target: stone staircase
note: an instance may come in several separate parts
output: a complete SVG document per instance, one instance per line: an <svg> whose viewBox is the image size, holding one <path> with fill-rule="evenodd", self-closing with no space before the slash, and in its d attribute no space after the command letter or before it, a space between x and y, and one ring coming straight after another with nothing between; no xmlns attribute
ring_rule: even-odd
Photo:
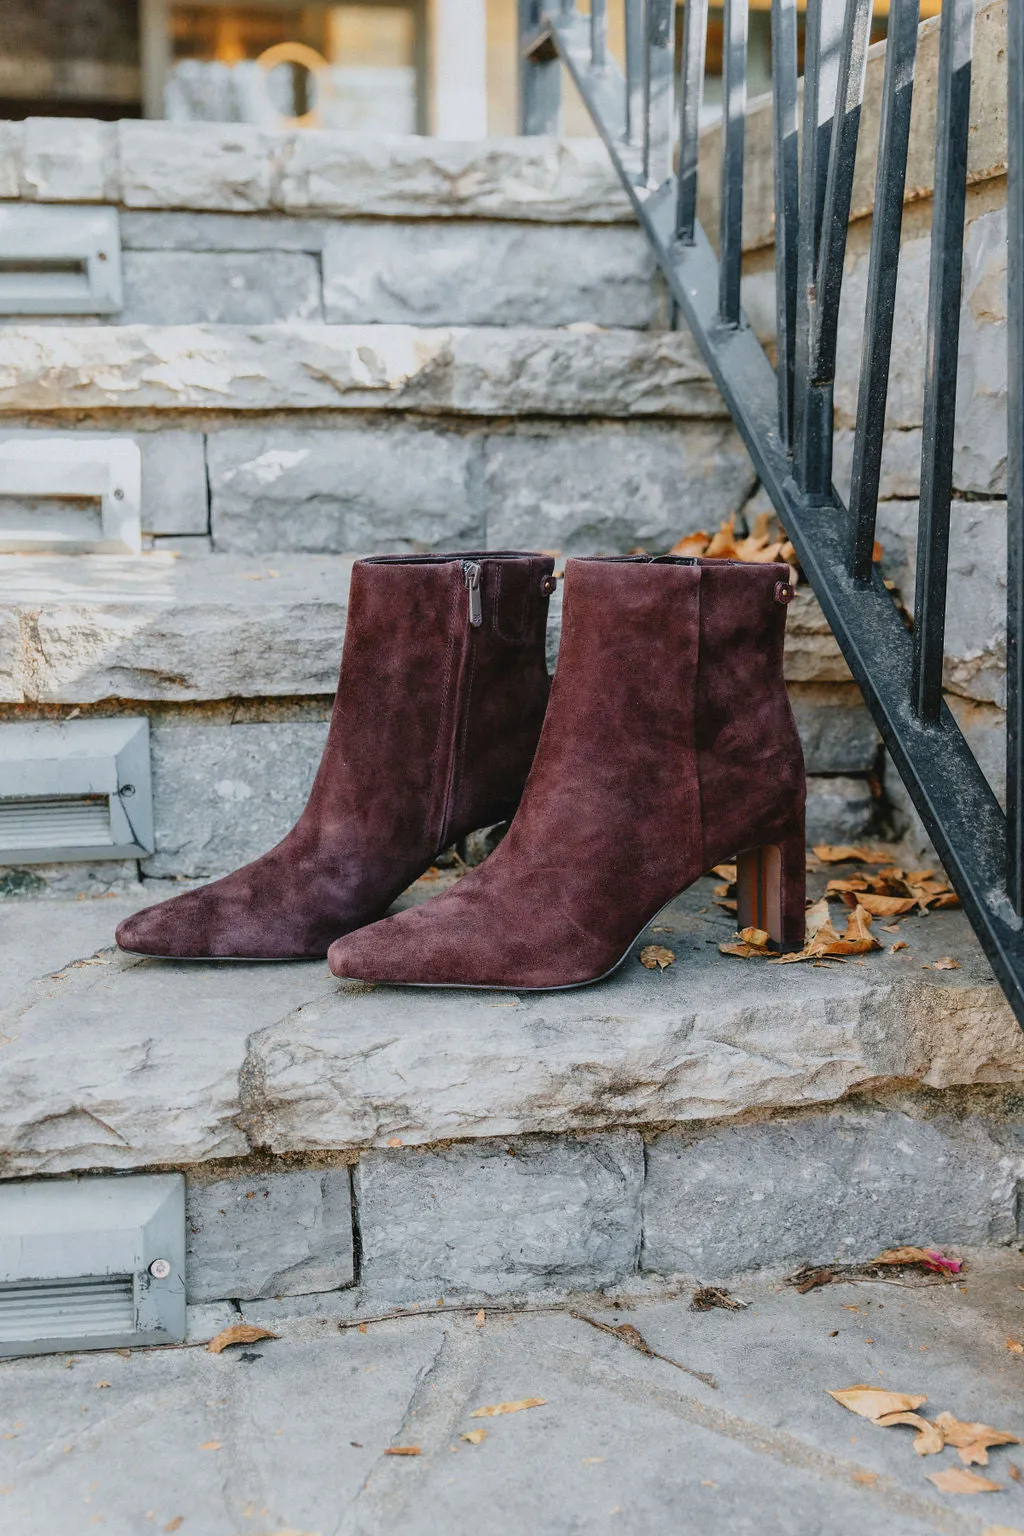
<svg viewBox="0 0 1024 1536"><path fill-rule="evenodd" d="M334 983L323 966L162 966L110 950L117 919L188 881L221 874L273 844L299 814L320 754L340 657L350 563L357 553L536 546L565 554L665 549L684 533L759 509L757 485L738 437L688 335L668 330L664 295L598 144L529 140L460 144L163 123L34 122L0 126L0 242L44 215L52 250L75 247L81 210L118 210L120 306L97 313L6 313L0 332L0 444L126 440L141 454L141 553L60 546L65 499L0 500L1 526L53 528L53 549L0 553L0 763L9 726L116 718L148 721L153 799L152 849L133 859L10 860L0 873L4 1008L0 1021L0 1178L179 1167L189 1177L189 1296L196 1303L361 1289L395 1299L618 1284L639 1273L720 1276L750 1266L868 1253L893 1241L1008 1243L1022 1236L1024 1040L959 914L907 920L908 949L826 969L722 960L716 948L733 927L704 882L658 922L679 961L662 975L632 964L602 987L546 999L396 992ZM907 827L877 736L813 596L802 587L790 611L785 669L808 759L810 842L899 837ZM930 969L946 953L960 969Z"/></svg>

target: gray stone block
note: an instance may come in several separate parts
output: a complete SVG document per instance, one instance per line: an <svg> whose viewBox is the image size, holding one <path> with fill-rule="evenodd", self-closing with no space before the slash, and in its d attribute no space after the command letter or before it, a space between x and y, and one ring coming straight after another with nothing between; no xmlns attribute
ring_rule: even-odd
<svg viewBox="0 0 1024 1536"><path fill-rule="evenodd" d="M653 259L640 230L468 221L456 222L342 222L329 229L323 245L324 318L333 323L382 323L561 326L576 322L642 328L663 324L666 306L656 279Z"/></svg>
<svg viewBox="0 0 1024 1536"><path fill-rule="evenodd" d="M29 118L24 125L21 196L38 201L69 201L78 202L118 200L118 178L116 130L113 124L89 119Z"/></svg>
<svg viewBox="0 0 1024 1536"><path fill-rule="evenodd" d="M944 682L947 689L976 701L1004 705L1005 699L1006 547L1006 502L954 501L951 507ZM912 611L915 591L918 507L917 502L887 502L878 507L878 536L883 546L883 575L895 581L903 604Z"/></svg>
<svg viewBox="0 0 1024 1536"><path fill-rule="evenodd" d="M247 1174L206 1182L191 1175L186 1188L186 1292L190 1303L299 1295L335 1290L353 1283L355 1279L350 1175L347 1167L326 1169L294 1170L280 1169L261 1174Z"/></svg>
<svg viewBox="0 0 1024 1536"><path fill-rule="evenodd" d="M627 552L636 546L662 553L682 535L699 527L714 528L745 502L757 478L733 424L705 422L679 427L657 424L627 429L614 423L576 424L489 436L484 470L488 544L494 548L555 548L568 555Z"/></svg>
<svg viewBox="0 0 1024 1536"><path fill-rule="evenodd" d="M323 246L325 232L333 226L333 221L273 214L233 214L227 213L124 210L121 215L122 250L144 252L167 251L194 252L306 252L319 255Z"/></svg>
<svg viewBox="0 0 1024 1536"><path fill-rule="evenodd" d="M271 250L258 253L127 251L123 255L124 305L119 317L121 324L174 325L207 324L256 325L320 320L322 314L319 265L313 254Z"/></svg>
<svg viewBox="0 0 1024 1536"><path fill-rule="evenodd" d="M806 771L810 774L865 774L875 766L880 742L879 735L857 688L852 685L823 685L791 684L789 689L790 699L802 743Z"/></svg>
<svg viewBox="0 0 1024 1536"><path fill-rule="evenodd" d="M356 1165L354 1187L361 1246L361 1283L368 1292L395 1299L463 1292L533 1291L546 1285L587 1288L613 1284L634 1272L640 1239L639 1213L644 1171L642 1142L635 1131L614 1131L588 1136L474 1143L435 1151L371 1152Z"/></svg>
<svg viewBox="0 0 1024 1536"><path fill-rule="evenodd" d="M454 432L385 420L364 425L344 422L332 429L229 429L209 434L207 445L214 546L229 553L281 550L315 552L409 552L479 546L484 536L484 517L476 487L479 440Z"/></svg>
<svg viewBox="0 0 1024 1536"><path fill-rule="evenodd" d="M1015 1237L1017 1185L1024 1172L1024 1152L1000 1145L988 1125L977 1117L918 1119L899 1111L838 1109L826 1114L717 1129L702 1136L667 1132L648 1143L641 1268L665 1274L683 1272L709 1282L762 1266L868 1259L889 1246L1008 1243Z"/></svg>
<svg viewBox="0 0 1024 1536"><path fill-rule="evenodd" d="M144 874L149 878L218 876L233 870L274 846L296 822L305 804L326 738L327 724L314 721L279 721L260 724L210 725L192 723L159 725L150 733L153 778L155 853L143 862Z"/></svg>
<svg viewBox="0 0 1024 1536"><path fill-rule="evenodd" d="M878 818L879 804L873 795L868 779L839 775L809 776L807 780L806 837L809 844L855 842L869 834Z"/></svg>

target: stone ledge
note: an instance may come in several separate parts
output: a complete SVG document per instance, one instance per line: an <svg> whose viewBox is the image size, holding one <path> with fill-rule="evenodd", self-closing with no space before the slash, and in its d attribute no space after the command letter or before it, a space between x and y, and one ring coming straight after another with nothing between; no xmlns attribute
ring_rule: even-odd
<svg viewBox="0 0 1024 1536"><path fill-rule="evenodd" d="M766 966L721 958L715 946L732 928L702 881L660 918L657 940L674 948L678 963L664 973L648 973L631 956L617 976L597 987L545 995L405 990L338 984L320 963L275 965L177 965L132 959L107 949L33 981L15 981L0 1019L0 1175L21 1176L85 1169L181 1166L223 1158L412 1147L441 1141L692 1124L795 1108L829 1107L858 1090L982 1084L1024 1086L1024 1038L960 913L903 920L906 950L832 968ZM954 954L962 967L954 972L922 969L939 954Z"/></svg>
<svg viewBox="0 0 1024 1536"><path fill-rule="evenodd" d="M343 326L283 324L270 326L11 326L0 329L0 413L126 409L136 410L291 411L325 409L411 411L473 416L727 416L726 410L689 333L597 329L465 328L423 328L406 325Z"/></svg>
<svg viewBox="0 0 1024 1536"><path fill-rule="evenodd" d="M0 556L0 703L88 703L109 699L185 702L231 698L326 695L335 691L343 639L351 556L179 556L155 552L134 560L108 556L50 557ZM785 675L793 682L843 682L850 674L813 595L803 587L789 611ZM553 603L551 637L556 643L560 609Z"/></svg>
<svg viewBox="0 0 1024 1536"><path fill-rule="evenodd" d="M111 201L133 209L181 209L255 213L278 212L334 216L475 218L598 223L631 222L631 210L602 145L596 139L516 138L450 142L416 136L373 137L330 131L275 132L248 125L125 120L110 124L89 120L31 118L23 123L0 122L0 197L47 202Z"/></svg>

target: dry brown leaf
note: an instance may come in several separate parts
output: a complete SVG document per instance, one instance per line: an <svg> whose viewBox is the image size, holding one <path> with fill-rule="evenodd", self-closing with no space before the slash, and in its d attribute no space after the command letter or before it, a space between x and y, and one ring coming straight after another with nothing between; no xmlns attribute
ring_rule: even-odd
<svg viewBox="0 0 1024 1536"><path fill-rule="evenodd" d="M689 558L697 557L703 554L710 540L710 535L707 531L699 530L685 536L675 543L667 553L671 556Z"/></svg>
<svg viewBox="0 0 1024 1536"><path fill-rule="evenodd" d="M741 929L736 940L718 945L720 953L734 955L742 958L763 957L770 953L768 948L770 937L767 931L752 927Z"/></svg>
<svg viewBox="0 0 1024 1536"><path fill-rule="evenodd" d="M955 892L950 891L938 895L928 903L931 910L939 910L959 908L960 904L960 900Z"/></svg>
<svg viewBox="0 0 1024 1536"><path fill-rule="evenodd" d="M207 1352L218 1354L232 1345L253 1343L265 1339L275 1339L279 1336L267 1329L252 1324L240 1324L226 1327L207 1344Z"/></svg>
<svg viewBox="0 0 1024 1536"><path fill-rule="evenodd" d="M883 1416L915 1410L927 1401L926 1394L910 1394L886 1390L862 1384L845 1389L829 1391L829 1395L849 1410L874 1422Z"/></svg>
<svg viewBox="0 0 1024 1536"><path fill-rule="evenodd" d="M465 1441L473 1445L480 1445L486 1440L488 1433L486 1429L478 1428L463 1433L460 1438Z"/></svg>
<svg viewBox="0 0 1024 1536"><path fill-rule="evenodd" d="M633 1348L648 1356L653 1357L654 1353L649 1345L640 1332L633 1326L629 1324L621 1324L614 1328L615 1333Z"/></svg>
<svg viewBox="0 0 1024 1536"><path fill-rule="evenodd" d="M887 852L874 851L860 845L814 845L813 850L814 854L825 863L844 862L852 861L872 864L884 864L890 856Z"/></svg>
<svg viewBox="0 0 1024 1536"><path fill-rule="evenodd" d="M890 916L901 915L912 910L917 904L915 897L900 897L866 893L858 895L855 899L864 909L874 916Z"/></svg>
<svg viewBox="0 0 1024 1536"><path fill-rule="evenodd" d="M720 864L713 867L711 872L723 880L730 884L735 883L737 876L737 868L735 864Z"/></svg>
<svg viewBox="0 0 1024 1536"><path fill-rule="evenodd" d="M1008 1463L1007 1468L1010 1478L1018 1483L1024 1483L1024 1473L1015 1463Z"/></svg>
<svg viewBox="0 0 1024 1536"><path fill-rule="evenodd" d="M972 1494L990 1491L1002 1491L1004 1486L959 1467L954 1466L937 1473L927 1474L930 1481L942 1492L957 1494Z"/></svg>
<svg viewBox="0 0 1024 1536"><path fill-rule="evenodd" d="M417 1445L412 1445L408 1446L398 1446L388 1447L384 1449L383 1454L390 1456L419 1456L421 1453L421 1447Z"/></svg>
<svg viewBox="0 0 1024 1536"><path fill-rule="evenodd" d="M656 968L662 971L674 964L676 957L672 950L662 945L647 945L641 951L639 957L641 964L650 971Z"/></svg>
<svg viewBox="0 0 1024 1536"><path fill-rule="evenodd" d="M981 1536L1024 1536L1024 1530L1018 1527L1011 1527L1003 1525L991 1525L984 1528Z"/></svg>
<svg viewBox="0 0 1024 1536"><path fill-rule="evenodd" d="M108 1380L100 1380L95 1385L95 1390L105 1389L109 1389L112 1383Z"/></svg>
<svg viewBox="0 0 1024 1536"><path fill-rule="evenodd" d="M886 1250L869 1262L880 1265L897 1265L928 1262L930 1257L930 1250L915 1246L901 1246Z"/></svg>
<svg viewBox="0 0 1024 1536"><path fill-rule="evenodd" d="M203 1443L198 1447L202 1450L216 1451L222 1448L221 1443L214 1440L210 1440Z"/></svg>
<svg viewBox="0 0 1024 1536"><path fill-rule="evenodd" d="M943 1412L936 1416L935 1422L943 1434L945 1443L957 1447L961 1460L966 1464L988 1464L988 1447L1009 1444L1020 1444L1020 1438L1010 1433L997 1430L981 1422L959 1421L950 1412Z"/></svg>
<svg viewBox="0 0 1024 1536"><path fill-rule="evenodd" d="M473 1418L495 1417L545 1405L547 1400L537 1397L523 1399L483 1406L471 1412L469 1416Z"/></svg>
<svg viewBox="0 0 1024 1536"><path fill-rule="evenodd" d="M960 969L960 963L951 956L943 956L936 960L933 964L932 968L940 970Z"/></svg>
<svg viewBox="0 0 1024 1536"><path fill-rule="evenodd" d="M813 937L822 926L830 922L828 902L823 898L808 907L805 916L805 927L808 938Z"/></svg>
<svg viewBox="0 0 1024 1536"><path fill-rule="evenodd" d="M906 941L900 940L890 946L889 953L891 954L896 953L907 948Z"/></svg>
<svg viewBox="0 0 1024 1536"><path fill-rule="evenodd" d="M862 876L854 876L848 879L834 879L829 881L826 886L826 895L834 893L843 894L850 892L860 892L867 891L869 887L867 879Z"/></svg>
<svg viewBox="0 0 1024 1536"><path fill-rule="evenodd" d="M735 547L735 517L733 513L727 520L721 523L719 530L712 538L704 552L705 558L736 558Z"/></svg>
<svg viewBox="0 0 1024 1536"><path fill-rule="evenodd" d="M1006 1344L1007 1349L1016 1354L1024 1354L1024 1342L1018 1339L1007 1337Z"/></svg>
<svg viewBox="0 0 1024 1536"><path fill-rule="evenodd" d="M485 1311L481 1308L475 1315L475 1323L477 1327L483 1327L485 1323Z"/></svg>
<svg viewBox="0 0 1024 1536"><path fill-rule="evenodd" d="M934 1423L913 1412L899 1412L885 1415L873 1421L881 1427L890 1427L896 1425L909 1425L918 1430L913 1443L913 1448L918 1455L926 1455L937 1454L943 1450L945 1442L941 1429Z"/></svg>
<svg viewBox="0 0 1024 1536"><path fill-rule="evenodd" d="M173 1533L179 1529L183 1522L183 1517L180 1515L174 1517L163 1526L164 1533Z"/></svg>
<svg viewBox="0 0 1024 1536"><path fill-rule="evenodd" d="M729 955L741 958L763 958L769 953L765 949L744 942L725 942L719 944L719 952L724 955Z"/></svg>

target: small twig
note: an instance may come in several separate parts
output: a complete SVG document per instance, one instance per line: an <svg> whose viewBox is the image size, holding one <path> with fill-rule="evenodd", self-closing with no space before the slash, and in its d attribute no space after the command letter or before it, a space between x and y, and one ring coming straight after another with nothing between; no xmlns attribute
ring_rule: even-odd
<svg viewBox="0 0 1024 1536"><path fill-rule="evenodd" d="M565 1305L558 1304L485 1306L478 1303L444 1303L443 1305L416 1309L398 1309L383 1313L338 1321L336 1325L339 1331L395 1320L429 1317L446 1313L478 1313L482 1311L500 1315L520 1315L526 1313L565 1312L569 1310Z"/></svg>
<svg viewBox="0 0 1024 1536"><path fill-rule="evenodd" d="M673 1358L654 1350L633 1325L625 1324L616 1326L608 1324L581 1312L570 1310L569 1315L601 1331L609 1334L649 1357L658 1359L673 1366L717 1391L717 1382L713 1375L692 1368Z"/></svg>

